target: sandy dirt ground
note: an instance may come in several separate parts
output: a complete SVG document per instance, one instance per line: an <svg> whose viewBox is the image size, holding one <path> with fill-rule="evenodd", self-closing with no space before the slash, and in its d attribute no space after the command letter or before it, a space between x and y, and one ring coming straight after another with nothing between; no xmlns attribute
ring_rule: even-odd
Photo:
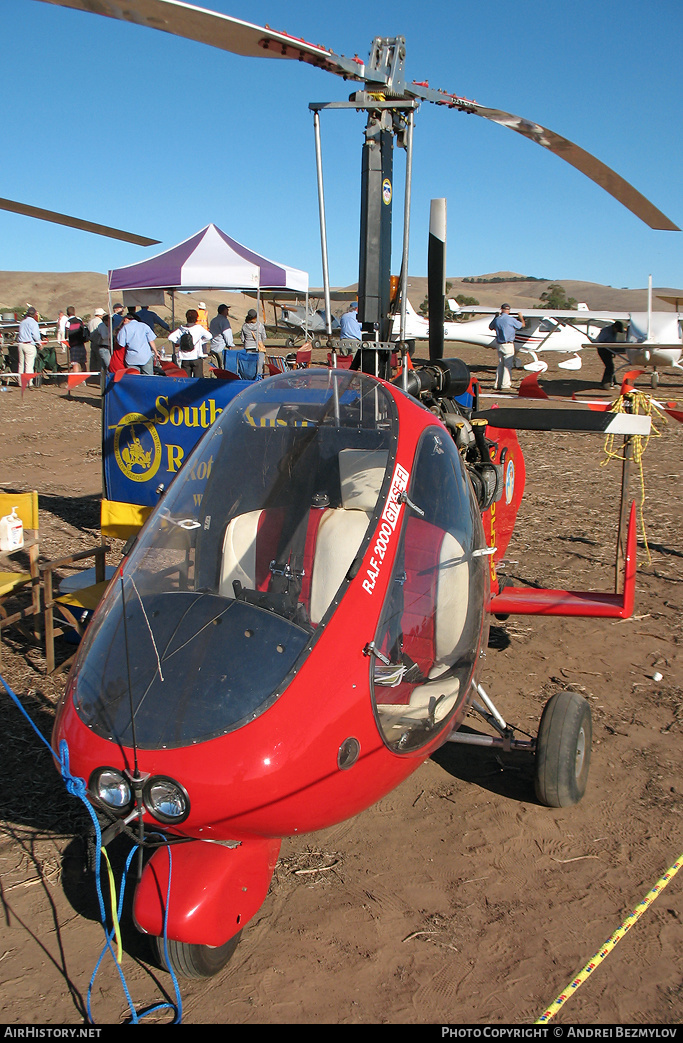
<svg viewBox="0 0 683 1043"><path fill-rule="evenodd" d="M536 803L529 759L447 744L392 793L356 818L316 834L285 839L268 896L224 971L212 980L181 982L184 1024L532 1024L638 905L683 850L681 734L683 723L683 425L660 422L643 455L644 511L649 557L641 534L635 615L627 621L518 617L494 624L480 679L508 720L535 735L544 703L557 688L576 689L589 700L593 717L593 750L588 792L576 807L554 811ZM80 804L65 793L46 750L1 689L0 1023L78 1025L87 1020L85 997L103 942L92 876L86 871L82 833L88 822ZM527 489L504 572L510 582L612 590L621 465L607 463L601 436L521 433L527 461ZM45 388L0 394L0 485L7 490L39 490L44 558L91 546L97 540L101 482L99 390ZM554 1018L553 1024L677 1024L683 1020L683 871L668 886ZM10 633L3 644L2 674L46 736L66 680L62 673L46 677L43 651ZM169 975L156 969L141 937L124 925L123 973L138 1012L174 995ZM115 968L107 956L94 982L90 1008L96 1025L123 1024L131 1015ZM597 358L587 357L582 372L541 378L550 393L595 396L601 369ZM486 392L492 387L493 357L483 349L465 354ZM683 375L663 374L659 399L683 401ZM639 498L642 486L636 475L630 489ZM167 1009L147 1021L168 1022Z"/></svg>

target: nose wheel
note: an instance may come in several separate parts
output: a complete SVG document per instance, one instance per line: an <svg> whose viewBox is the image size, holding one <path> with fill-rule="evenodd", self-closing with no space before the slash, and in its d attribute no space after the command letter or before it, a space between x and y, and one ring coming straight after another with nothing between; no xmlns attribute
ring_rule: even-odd
<svg viewBox="0 0 683 1043"><path fill-rule="evenodd" d="M549 807L564 807L576 804L581 800L586 790L590 763L592 736L591 710L587 700L577 693L570 691L557 691L544 706L536 740L527 741L515 738L515 728L507 724L481 685L472 683L481 703L474 699L470 707L497 732L496 736L455 731L447 741L466 745L489 746L506 751L522 751L535 753L535 790L538 801Z"/></svg>
<svg viewBox="0 0 683 1043"><path fill-rule="evenodd" d="M544 708L537 737L535 779L536 795L541 802L550 807L564 807L579 803L586 790L591 753L592 727L590 707L587 701L577 693L569 691L561 691L554 694Z"/></svg>
<svg viewBox="0 0 683 1043"><path fill-rule="evenodd" d="M225 967L233 955L241 937L241 931L222 945L216 947L200 944L190 944L169 939L165 942L163 937L155 937L151 938L157 960L160 966L169 971L173 971L178 977L189 978L205 978L212 977Z"/></svg>

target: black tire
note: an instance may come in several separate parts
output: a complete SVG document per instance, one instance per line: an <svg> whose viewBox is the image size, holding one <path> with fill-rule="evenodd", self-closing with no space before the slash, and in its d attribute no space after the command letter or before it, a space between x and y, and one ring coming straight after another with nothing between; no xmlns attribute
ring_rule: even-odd
<svg viewBox="0 0 683 1043"><path fill-rule="evenodd" d="M314 338L312 342L312 347L317 350L321 348L322 346L322 341L318 338Z"/></svg>
<svg viewBox="0 0 683 1043"><path fill-rule="evenodd" d="M186 978L210 978L223 969L232 957L241 938L240 931L221 946L213 947L206 945L185 943L167 939L166 945L168 954L167 961L163 937L155 937L151 939L154 947L156 957L161 967L169 971L172 969L176 976Z"/></svg>
<svg viewBox="0 0 683 1043"><path fill-rule="evenodd" d="M295 340L294 338L290 336L285 341L285 347L290 349L295 347Z"/></svg>
<svg viewBox="0 0 683 1043"><path fill-rule="evenodd" d="M540 723L537 740L535 778L536 797L545 805L551 807L564 807L578 804L586 790L591 754L592 728L590 706L584 698L575 692L561 691L552 696L544 708Z"/></svg>

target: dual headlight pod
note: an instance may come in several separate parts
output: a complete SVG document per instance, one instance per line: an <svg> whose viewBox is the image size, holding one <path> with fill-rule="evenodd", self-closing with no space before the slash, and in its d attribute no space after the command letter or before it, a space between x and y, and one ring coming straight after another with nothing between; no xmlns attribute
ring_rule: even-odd
<svg viewBox="0 0 683 1043"><path fill-rule="evenodd" d="M169 777L157 775L147 778L142 787L142 799L147 810L159 821L165 824L178 824L186 819L190 811L189 795L181 785ZM95 770L90 779L89 790L110 809L117 814L124 815L132 811L134 804L134 794L133 783L128 774L112 767L103 767Z"/></svg>

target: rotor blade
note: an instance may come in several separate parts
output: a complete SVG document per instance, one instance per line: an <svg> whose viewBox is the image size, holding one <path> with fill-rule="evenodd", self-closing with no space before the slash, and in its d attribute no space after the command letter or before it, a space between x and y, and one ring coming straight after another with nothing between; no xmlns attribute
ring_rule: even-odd
<svg viewBox="0 0 683 1043"><path fill-rule="evenodd" d="M41 0L46 3L102 15L159 30L248 57L292 59L308 63L345 77L363 80L365 64L359 58L349 59L335 54L322 46L313 44L283 32L279 32L177 0L137 0L133 3L122 0Z"/></svg>
<svg viewBox="0 0 683 1043"><path fill-rule="evenodd" d="M128 0L40 0L42 2L107 16L164 31L244 56L295 59L351 79L377 82L377 75L367 76L364 62L357 57L348 59L322 47L292 36L176 0L135 0L134 5ZM478 115L515 131L553 152L594 181L652 228L679 231L678 227L626 181L599 160L568 140L540 125L497 109L488 108L470 100L430 88L425 84L412 83L406 91L406 95ZM391 86L383 74L379 79Z"/></svg>
<svg viewBox="0 0 683 1043"><path fill-rule="evenodd" d="M409 87L407 92L420 98L480 116L515 131L549 150L576 168L600 186L653 229L680 231L678 227L631 185L601 161L580 147L558 134L536 123L500 110L486 107L470 100L415 84Z"/></svg>
<svg viewBox="0 0 683 1043"><path fill-rule="evenodd" d="M0 198L0 209L30 217L67 226L138 245L144 246L155 245L160 241L99 224L3 198Z"/></svg>

